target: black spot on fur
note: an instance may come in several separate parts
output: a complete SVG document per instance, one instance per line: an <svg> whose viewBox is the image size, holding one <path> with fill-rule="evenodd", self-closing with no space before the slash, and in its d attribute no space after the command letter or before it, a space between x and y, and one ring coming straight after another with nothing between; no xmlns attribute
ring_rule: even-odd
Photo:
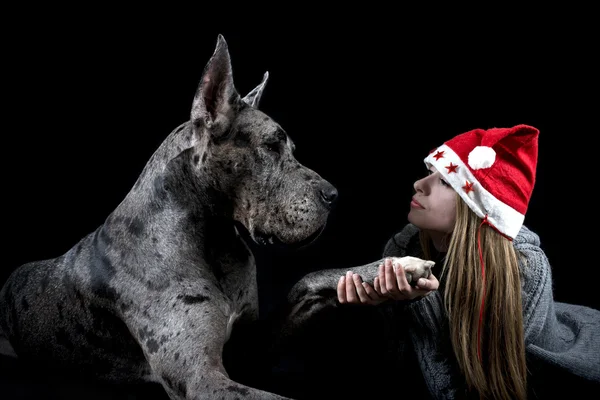
<svg viewBox="0 0 600 400"><path fill-rule="evenodd" d="M166 335L162 335L160 341L160 345L162 345L166 343L167 341L168 343L169 337Z"/></svg>
<svg viewBox="0 0 600 400"><path fill-rule="evenodd" d="M113 239L108 235L104 229L101 229L98 233L98 238L101 242L103 244L104 248L105 249L109 247L113 244Z"/></svg>
<svg viewBox="0 0 600 400"><path fill-rule="evenodd" d="M124 302L121 302L119 305L121 312L125 312L130 309L130 305Z"/></svg>
<svg viewBox="0 0 600 400"><path fill-rule="evenodd" d="M146 337L150 338L154 337L154 331L148 329L148 326L147 326L142 329L140 329L139 328L138 333L140 340L144 340Z"/></svg>
<svg viewBox="0 0 600 400"><path fill-rule="evenodd" d="M206 161L207 155L205 152L202 156L202 162L204 163Z"/></svg>
<svg viewBox="0 0 600 400"><path fill-rule="evenodd" d="M200 156L198 154L194 154L193 159L194 164L197 165L200 159Z"/></svg>
<svg viewBox="0 0 600 400"><path fill-rule="evenodd" d="M174 359L177 361L179 359L180 355L179 351L178 353L177 351L174 355Z"/></svg>
<svg viewBox="0 0 600 400"><path fill-rule="evenodd" d="M136 217L130 219L128 226L128 231L133 235L137 237L139 237L143 234L145 227L145 226L144 222L140 219Z"/></svg>
<svg viewBox="0 0 600 400"><path fill-rule="evenodd" d="M202 295L190 296L192 295L179 295L178 298L183 299L183 303L186 304L194 304L203 302L209 300L209 297Z"/></svg>
<svg viewBox="0 0 600 400"><path fill-rule="evenodd" d="M244 130L243 131L239 131L237 132L233 142L236 147L249 147L251 143L251 135L248 131Z"/></svg>
<svg viewBox="0 0 600 400"><path fill-rule="evenodd" d="M153 339L149 339L147 342L147 347L149 352L152 354L158 351L160 347L159 343L155 340Z"/></svg>

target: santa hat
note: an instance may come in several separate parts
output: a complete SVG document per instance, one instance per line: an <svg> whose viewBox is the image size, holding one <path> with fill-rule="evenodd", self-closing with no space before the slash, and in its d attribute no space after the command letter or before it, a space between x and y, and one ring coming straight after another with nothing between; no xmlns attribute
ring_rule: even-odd
<svg viewBox="0 0 600 400"><path fill-rule="evenodd" d="M521 124L510 128L475 129L458 135L431 152L424 160L428 166L434 166L443 176L445 181L452 186L471 209L488 224L510 239L514 239L522 226L534 185L538 152L538 140L539 130L533 127Z"/></svg>

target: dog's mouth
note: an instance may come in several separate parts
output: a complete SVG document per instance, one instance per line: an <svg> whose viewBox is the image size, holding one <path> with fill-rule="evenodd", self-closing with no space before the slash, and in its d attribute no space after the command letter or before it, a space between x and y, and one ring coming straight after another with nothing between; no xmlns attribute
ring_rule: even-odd
<svg viewBox="0 0 600 400"><path fill-rule="evenodd" d="M304 248L314 242L322 233L325 229L325 223L311 235L300 241L292 243L288 243L281 241L275 234L268 234L255 230L254 235L250 235L246 228L241 223L235 223L239 231L243 232L244 236L251 238L256 244L262 247L272 247L284 250L296 250Z"/></svg>
<svg viewBox="0 0 600 400"><path fill-rule="evenodd" d="M316 231L312 234L306 238L298 242L290 243L284 243L274 235L270 235L257 232L255 233L255 237L254 239L257 244L263 246L276 247L282 249L288 249L295 250L303 248L307 246L316 240L321 234L324 230L325 226L323 225Z"/></svg>

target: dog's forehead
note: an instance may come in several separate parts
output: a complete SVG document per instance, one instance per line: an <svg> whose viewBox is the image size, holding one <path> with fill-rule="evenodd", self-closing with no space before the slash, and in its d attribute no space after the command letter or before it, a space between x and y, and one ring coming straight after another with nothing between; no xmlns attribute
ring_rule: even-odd
<svg viewBox="0 0 600 400"><path fill-rule="evenodd" d="M285 130L275 121L270 117L258 110L254 109L248 109L247 112L241 113L236 120L236 127L238 131L245 132L252 135L255 140L290 140Z"/></svg>

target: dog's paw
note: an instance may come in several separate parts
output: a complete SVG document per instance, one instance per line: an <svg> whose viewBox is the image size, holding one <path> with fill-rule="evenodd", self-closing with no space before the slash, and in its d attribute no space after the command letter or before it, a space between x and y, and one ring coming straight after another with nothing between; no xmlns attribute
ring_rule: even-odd
<svg viewBox="0 0 600 400"><path fill-rule="evenodd" d="M435 262L428 260L424 260L416 257L408 256L403 257L391 257L393 267L395 272L401 265L404 269L408 284L415 285L419 278L423 278L427 279L431 274L431 269L435 264Z"/></svg>

